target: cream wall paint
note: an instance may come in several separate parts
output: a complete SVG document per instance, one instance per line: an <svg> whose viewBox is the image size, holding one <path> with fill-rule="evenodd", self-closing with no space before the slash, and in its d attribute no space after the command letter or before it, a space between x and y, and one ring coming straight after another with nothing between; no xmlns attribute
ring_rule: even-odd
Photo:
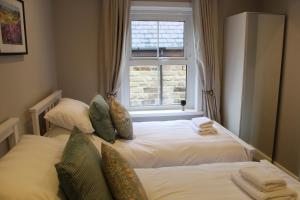
<svg viewBox="0 0 300 200"><path fill-rule="evenodd" d="M283 70L281 100L279 115L278 134L276 156L275 160L277 162L293 172L300 175L300 128L299 124L300 120L300 91L299 87L300 63L300 11L300 0L265 0L261 1L261 11L267 12L283 14L287 15L286 39L285 44L285 49L283 65Z"/></svg>
<svg viewBox="0 0 300 200"><path fill-rule="evenodd" d="M98 31L99 5L98 0L89 0L88 4L85 0L79 0L75 1L71 0L54 0L54 15L55 27L56 49L58 84L59 88L63 90L63 94L65 97L69 97L84 101L84 102L89 103L91 99L97 92L98 86L97 87L98 67Z"/></svg>
<svg viewBox="0 0 300 200"><path fill-rule="evenodd" d="M55 60L53 30L52 0L25 0L25 11L28 47L29 55L7 56L0 56L0 89L1 93L0 102L0 123L8 118L13 116L21 118L21 130L28 130L29 122L30 119L28 111L29 107L30 107L48 94L57 87L56 80Z"/></svg>

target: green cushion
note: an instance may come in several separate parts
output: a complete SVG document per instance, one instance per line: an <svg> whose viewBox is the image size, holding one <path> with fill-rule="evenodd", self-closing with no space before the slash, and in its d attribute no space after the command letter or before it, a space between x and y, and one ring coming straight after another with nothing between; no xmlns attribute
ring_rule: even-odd
<svg viewBox="0 0 300 200"><path fill-rule="evenodd" d="M110 97L108 103L109 101L109 108L111 117L113 121L113 123L117 131L118 136L124 139L130 140L133 139L133 130L132 121L131 117L129 113L123 105L117 101L114 97Z"/></svg>
<svg viewBox="0 0 300 200"><path fill-rule="evenodd" d="M101 150L103 167L103 171L112 193L115 200L146 200L148 199L145 191L138 177L133 169L129 165L125 159L114 149L106 144L102 143Z"/></svg>
<svg viewBox="0 0 300 200"><path fill-rule="evenodd" d="M81 133L79 129L75 127L68 141L64 150L61 162L55 165L59 180L59 184L61 189L69 200L111 200L112 198L101 169L101 158L97 149L90 140L87 135Z"/></svg>
<svg viewBox="0 0 300 200"><path fill-rule="evenodd" d="M111 118L109 110L109 107L101 95L96 95L91 102L89 110L89 114L93 127L95 130L97 135L103 139L111 143L114 143L116 135Z"/></svg>

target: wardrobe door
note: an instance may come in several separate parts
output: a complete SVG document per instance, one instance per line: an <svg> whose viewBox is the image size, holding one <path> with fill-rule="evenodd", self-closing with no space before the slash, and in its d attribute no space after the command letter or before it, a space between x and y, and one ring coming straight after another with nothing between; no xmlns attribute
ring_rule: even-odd
<svg viewBox="0 0 300 200"><path fill-rule="evenodd" d="M271 158L272 156L274 142L278 102L282 56L284 29L284 16L280 15L249 13L248 18L248 33L249 31L247 50L247 58L245 74L245 83L242 107L242 125L243 127L241 133L243 139L255 147L265 155ZM255 45L248 44L253 42L253 38L256 38ZM256 33L253 32L254 29Z"/></svg>
<svg viewBox="0 0 300 200"><path fill-rule="evenodd" d="M223 118L224 126L234 133L234 134L239 135L240 129L241 110L242 102L243 78L244 71L245 53L246 22L246 12L238 15L232 16L227 18L225 23L224 38L224 69L223 86L224 84L223 93Z"/></svg>

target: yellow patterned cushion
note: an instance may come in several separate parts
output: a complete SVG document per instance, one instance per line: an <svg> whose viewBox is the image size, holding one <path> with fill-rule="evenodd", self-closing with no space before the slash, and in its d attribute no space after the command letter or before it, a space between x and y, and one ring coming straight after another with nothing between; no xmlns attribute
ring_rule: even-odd
<svg viewBox="0 0 300 200"><path fill-rule="evenodd" d="M119 137L129 140L133 139L133 130L131 117L129 113L124 106L117 101L114 97L110 97L108 100L109 105L110 109L110 114L113 121L113 123L117 131Z"/></svg>
<svg viewBox="0 0 300 200"><path fill-rule="evenodd" d="M148 199L145 191L142 185L135 172L129 165L125 159L114 149L106 144L102 143L101 151L102 155L103 170L107 181L111 191L115 200L146 200Z"/></svg>

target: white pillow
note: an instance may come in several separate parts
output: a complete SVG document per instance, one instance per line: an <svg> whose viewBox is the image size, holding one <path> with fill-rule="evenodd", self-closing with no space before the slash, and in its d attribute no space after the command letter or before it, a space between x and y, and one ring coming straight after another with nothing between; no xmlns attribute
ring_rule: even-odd
<svg viewBox="0 0 300 200"><path fill-rule="evenodd" d="M46 114L44 118L50 122L50 123L55 125L66 129L71 130L76 126L78 128L84 133L93 133L94 131L89 116L89 106L83 102L72 99L66 98L62 98L64 99L61 99L57 106L56 106L48 112Z"/></svg>

